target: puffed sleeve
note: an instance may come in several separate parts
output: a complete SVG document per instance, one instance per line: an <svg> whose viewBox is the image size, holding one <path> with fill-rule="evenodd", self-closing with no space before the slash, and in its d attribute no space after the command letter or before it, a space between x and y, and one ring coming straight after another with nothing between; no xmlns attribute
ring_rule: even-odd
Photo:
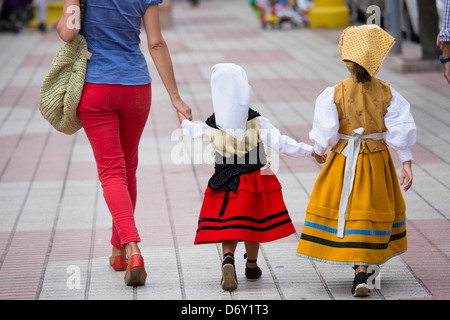
<svg viewBox="0 0 450 320"><path fill-rule="evenodd" d="M271 123L266 117L260 116L258 118L260 122L261 129L260 138L267 146L281 154L283 154L294 157L298 157L302 156L305 157L312 156L312 146L309 145L302 142L298 142L292 138L286 135L282 135L278 129L274 126Z"/></svg>
<svg viewBox="0 0 450 320"><path fill-rule="evenodd" d="M145 2L147 6L157 4L159 4L163 2L163 0L145 0Z"/></svg>
<svg viewBox="0 0 450 320"><path fill-rule="evenodd" d="M318 155L323 155L328 147L333 147L339 140L339 118L337 108L334 102L334 87L329 87L320 94L316 100L313 123L313 127L309 134L309 138L314 142L314 150Z"/></svg>
<svg viewBox="0 0 450 320"><path fill-rule="evenodd" d="M183 134L188 136L192 138L192 139L201 138L203 135L208 125L204 122L193 122L186 119L185 118L182 122L182 124Z"/></svg>
<svg viewBox="0 0 450 320"><path fill-rule="evenodd" d="M403 162L414 159L409 148L416 143L417 133L415 122L411 113L410 112L410 103L391 86L392 99L385 115L384 119L387 130L386 139L387 144L395 150L396 150L401 161Z"/></svg>

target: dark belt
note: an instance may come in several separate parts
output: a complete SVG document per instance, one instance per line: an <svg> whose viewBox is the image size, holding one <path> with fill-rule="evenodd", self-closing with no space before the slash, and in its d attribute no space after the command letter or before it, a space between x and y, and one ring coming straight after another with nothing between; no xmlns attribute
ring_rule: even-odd
<svg viewBox="0 0 450 320"><path fill-rule="evenodd" d="M225 187L225 196L219 213L219 217L224 215L230 192L238 193L237 192L240 182L240 176L246 174L260 170L266 163L266 155L263 146L258 144L259 145L243 156L239 157L235 155L235 156L227 158L223 157L216 152L215 174L208 180L208 187L213 190L218 190L223 187Z"/></svg>

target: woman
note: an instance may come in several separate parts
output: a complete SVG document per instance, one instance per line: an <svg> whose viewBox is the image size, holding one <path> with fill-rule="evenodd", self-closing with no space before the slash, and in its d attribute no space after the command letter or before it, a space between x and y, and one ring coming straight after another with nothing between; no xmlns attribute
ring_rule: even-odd
<svg viewBox="0 0 450 320"><path fill-rule="evenodd" d="M169 51L160 30L158 5L163 0L89 0L83 22L83 32L92 56L88 62L85 83L80 103L77 111L93 150L105 199L113 219L111 244L113 245L110 263L115 270L126 270L124 278L126 285L145 285L146 275L144 264L138 245L140 241L134 218L134 210L136 202L136 173L138 158L138 145L150 110L151 100L151 79L146 61L139 47L141 25L142 19L147 36L149 51L174 107L180 113L191 119L191 110L184 102L179 95ZM60 37L67 42L75 38L79 32L73 25L75 11L72 6L80 6L79 0L64 0L63 14L57 28Z"/></svg>

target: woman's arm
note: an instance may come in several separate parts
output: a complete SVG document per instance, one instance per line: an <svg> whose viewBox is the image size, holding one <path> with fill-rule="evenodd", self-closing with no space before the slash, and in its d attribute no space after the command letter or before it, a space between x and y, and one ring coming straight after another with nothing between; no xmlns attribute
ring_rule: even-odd
<svg viewBox="0 0 450 320"><path fill-rule="evenodd" d="M63 12L61 18L58 23L57 27L57 31L63 41L68 42L74 39L78 35L80 28L80 5L79 0L64 0Z"/></svg>
<svg viewBox="0 0 450 320"><path fill-rule="evenodd" d="M192 120L191 109L180 97L174 74L173 67L169 51L160 29L159 16L159 9L158 5L149 5L144 16L144 25L147 35L149 52L154 62L159 74L170 97L172 104L178 112L180 112L187 120Z"/></svg>

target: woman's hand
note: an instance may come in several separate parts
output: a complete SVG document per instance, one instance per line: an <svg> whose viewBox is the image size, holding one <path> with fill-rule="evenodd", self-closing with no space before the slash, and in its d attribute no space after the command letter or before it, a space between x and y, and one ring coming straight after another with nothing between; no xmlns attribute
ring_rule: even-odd
<svg viewBox="0 0 450 320"><path fill-rule="evenodd" d="M403 187L404 191L408 191L409 189L412 185L413 179L413 175L411 167L411 161L405 161L407 162L403 162L403 167L401 173L400 184L405 187ZM404 184L405 182L405 186Z"/></svg>
<svg viewBox="0 0 450 320"><path fill-rule="evenodd" d="M192 117L191 108L180 98L172 102L173 105L177 111L178 117L180 118L180 114L182 115L184 119L181 120L180 121L180 123L185 119L192 120Z"/></svg>

